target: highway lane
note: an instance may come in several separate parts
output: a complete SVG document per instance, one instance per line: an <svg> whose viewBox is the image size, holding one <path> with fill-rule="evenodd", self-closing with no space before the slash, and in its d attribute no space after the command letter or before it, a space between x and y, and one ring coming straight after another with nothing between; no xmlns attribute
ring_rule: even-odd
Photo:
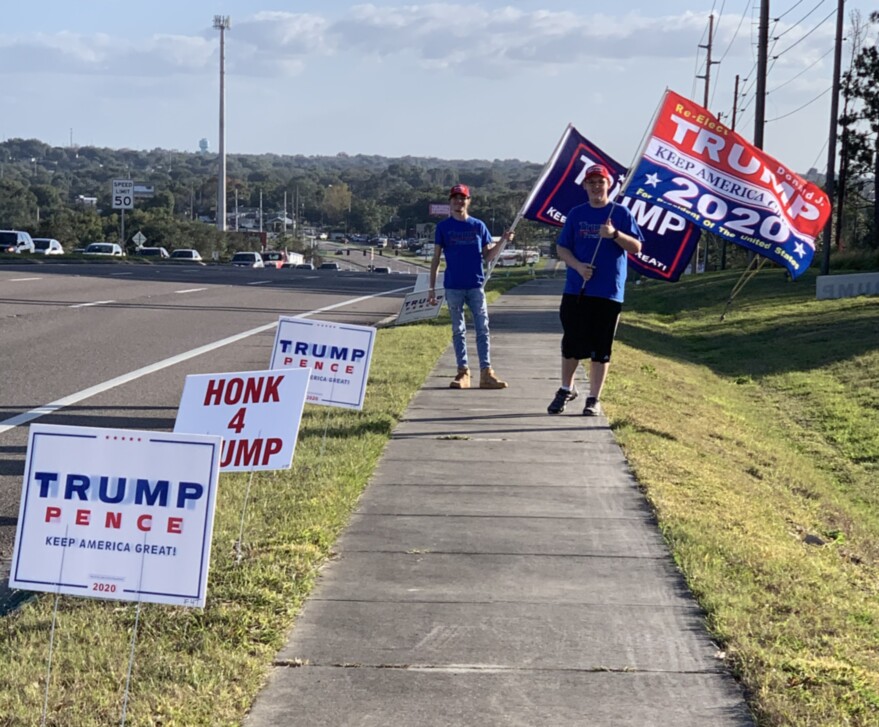
<svg viewBox="0 0 879 727"><path fill-rule="evenodd" d="M17 517L28 425L9 426L24 413L190 351L250 331L251 335L97 393L38 419L46 423L171 430L186 374L263 369L267 367L279 315L300 315L332 306L313 318L370 325L397 313L414 276L325 271L236 269L225 266L65 265L0 265L0 584L5 583Z"/></svg>

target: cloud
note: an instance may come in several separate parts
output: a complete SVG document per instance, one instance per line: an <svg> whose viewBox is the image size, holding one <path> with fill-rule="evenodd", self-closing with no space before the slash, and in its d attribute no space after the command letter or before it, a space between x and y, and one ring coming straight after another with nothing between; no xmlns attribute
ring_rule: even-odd
<svg viewBox="0 0 879 727"><path fill-rule="evenodd" d="M294 75L332 55L376 58L383 62L414 63L434 72L500 78L527 73L547 74L564 67L583 67L584 82L608 63L645 66L652 60L693 60L706 25L705 15L692 13L649 17L634 11L623 16L542 10L526 12L512 7L488 9L478 5L428 3L393 6L357 5L338 16L263 10L233 24L227 36L227 72L243 76L282 77ZM111 38L103 34L43 33L14 37L0 35L0 73L51 73L140 75L149 74L204 74L215 69L218 50L216 31L207 28L195 35L167 35L129 39ZM733 24L729 22L718 37L718 48L725 48L732 36ZM814 46L810 37L791 56L801 56ZM744 32L734 45L739 53L749 48ZM825 40L823 31L814 34L819 47ZM796 32L784 39L795 40Z"/></svg>

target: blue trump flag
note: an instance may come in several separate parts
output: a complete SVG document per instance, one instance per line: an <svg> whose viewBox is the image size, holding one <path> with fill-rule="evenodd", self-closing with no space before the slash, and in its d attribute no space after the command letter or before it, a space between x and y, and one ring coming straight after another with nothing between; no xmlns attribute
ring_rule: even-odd
<svg viewBox="0 0 879 727"><path fill-rule="evenodd" d="M582 187L582 180L586 168L593 164L601 164L607 167L615 179L609 194L610 198L628 208L633 214L644 236L644 242L640 254L628 256L629 265L638 272L648 277L673 282L678 280L689 261L700 234L699 229L686 221L680 215L642 199L634 199L627 196L617 199L626 173L626 168L586 139L569 123L554 153L525 203L522 214L525 218L555 226L562 226L570 209L588 201L588 195Z"/></svg>

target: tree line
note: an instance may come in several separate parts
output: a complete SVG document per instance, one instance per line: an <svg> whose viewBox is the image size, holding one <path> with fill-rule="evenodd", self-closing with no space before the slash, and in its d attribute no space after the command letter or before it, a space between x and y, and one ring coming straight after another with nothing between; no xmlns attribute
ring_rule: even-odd
<svg viewBox="0 0 879 727"><path fill-rule="evenodd" d="M215 226L218 160L216 154L155 149L148 151L91 147L54 147L34 139L13 139L0 143L0 227L27 230L35 236L56 238L69 249L91 241L120 239L119 212L111 208L111 180L128 179L153 188L152 196L137 201L136 209L126 214L126 245L135 232L141 231L150 244L224 253L253 246L243 235L219 232ZM456 183L469 184L475 192L471 209L497 236L510 225L542 169L538 164L516 160L445 160L421 157L390 158L342 153L332 156L257 154L227 154L227 212L262 209L265 217L285 214L297 223L295 228L316 227L372 235L414 236L417 226L438 221L429 212L431 204L447 202L447 190ZM879 248L879 205L875 190L879 167L879 50L866 40L879 22L879 12L872 12L866 24L853 15L852 54L842 85L844 103L839 122L841 130L840 175L834 195L834 245L839 249L874 252ZM555 239L556 230L524 220L517 229L517 240L527 245Z"/></svg>

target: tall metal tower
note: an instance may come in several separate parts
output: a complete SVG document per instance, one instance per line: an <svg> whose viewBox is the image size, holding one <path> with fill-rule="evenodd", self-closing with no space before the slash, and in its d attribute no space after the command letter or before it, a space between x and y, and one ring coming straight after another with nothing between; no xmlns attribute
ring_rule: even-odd
<svg viewBox="0 0 879 727"><path fill-rule="evenodd" d="M220 30L220 46L219 125L219 162L217 200L217 230L226 231L226 163L225 140L225 123L224 119L225 109L224 66L224 32L230 28L230 16L215 15L213 21L213 28Z"/></svg>

